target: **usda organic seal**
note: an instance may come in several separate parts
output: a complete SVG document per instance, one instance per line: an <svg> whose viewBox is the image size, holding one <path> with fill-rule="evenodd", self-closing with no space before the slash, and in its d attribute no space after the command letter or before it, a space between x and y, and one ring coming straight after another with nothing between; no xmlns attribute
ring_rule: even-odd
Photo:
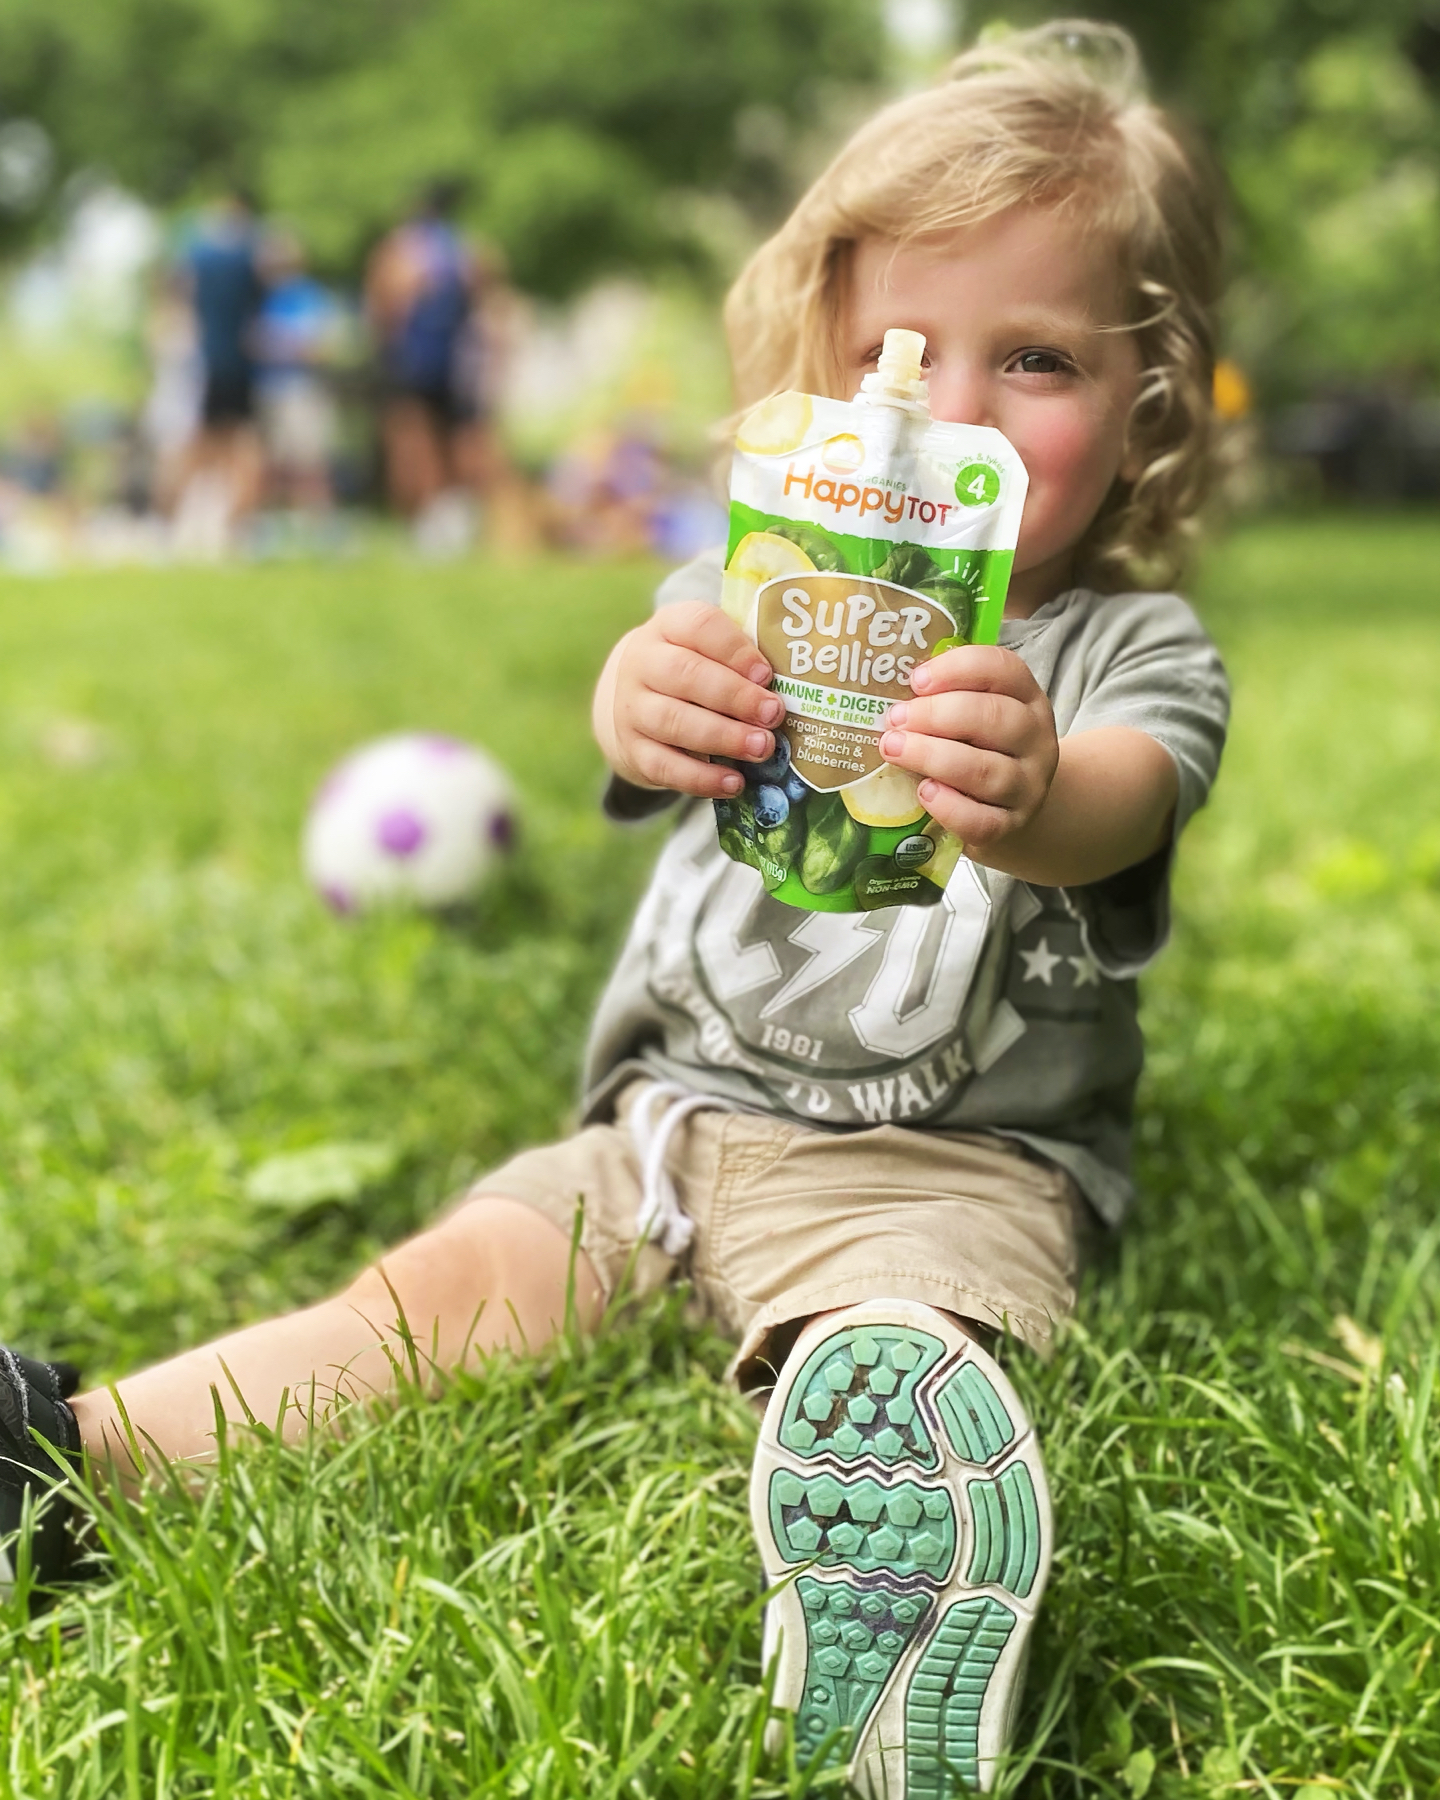
<svg viewBox="0 0 1440 1800"><path fill-rule="evenodd" d="M932 838L922 833L917 833L902 840L892 851L894 862L902 869L915 869L929 861L934 854L935 844Z"/></svg>

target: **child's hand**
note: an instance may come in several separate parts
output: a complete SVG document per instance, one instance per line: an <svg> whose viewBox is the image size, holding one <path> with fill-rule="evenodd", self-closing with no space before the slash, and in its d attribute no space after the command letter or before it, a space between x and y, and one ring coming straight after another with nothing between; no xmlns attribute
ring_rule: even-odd
<svg viewBox="0 0 1440 1800"><path fill-rule="evenodd" d="M713 798L738 793L744 782L739 772L701 760L708 755L747 761L763 760L774 752L773 726L784 717L784 702L766 688L773 672L752 641L718 608L695 601L665 606L618 642L597 685L593 718L597 741L615 773L631 785Z"/></svg>
<svg viewBox="0 0 1440 1800"><path fill-rule="evenodd" d="M920 777L919 798L931 815L969 847L982 851L1027 828L1047 800L1060 755L1052 707L1025 663L1013 652L989 646L956 647L913 669L911 683L914 699L891 707L880 748L887 761Z"/></svg>

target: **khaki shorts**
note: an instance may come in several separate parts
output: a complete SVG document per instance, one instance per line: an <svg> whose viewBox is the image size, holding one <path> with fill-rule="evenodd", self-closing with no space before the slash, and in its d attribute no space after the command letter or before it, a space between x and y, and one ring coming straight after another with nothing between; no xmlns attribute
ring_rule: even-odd
<svg viewBox="0 0 1440 1800"><path fill-rule="evenodd" d="M977 1134L926 1132L888 1125L837 1134L753 1113L702 1110L681 1121L665 1162L696 1232L688 1252L676 1260L649 1241L637 1248L635 1221L641 1198L641 1167L625 1119L644 1083L638 1081L620 1096L617 1123L591 1125L566 1141L523 1152L473 1186L469 1196L502 1195L534 1206L569 1236L578 1202L585 1206L581 1241L609 1300L629 1277L629 1293L645 1295L680 1273L690 1278L703 1315L740 1344L733 1368L744 1387L762 1384L805 1318L872 1298L915 1298L1048 1351L1055 1323L1071 1312L1083 1263L1100 1234L1072 1177L1054 1165L1027 1157L1003 1139Z"/></svg>

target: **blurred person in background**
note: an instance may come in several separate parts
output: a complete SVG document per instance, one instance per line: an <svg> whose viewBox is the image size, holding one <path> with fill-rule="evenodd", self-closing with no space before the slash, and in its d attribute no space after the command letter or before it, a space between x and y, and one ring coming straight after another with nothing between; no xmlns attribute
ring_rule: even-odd
<svg viewBox="0 0 1440 1800"><path fill-rule="evenodd" d="M621 555L641 553L652 545L655 523L668 482L653 427L644 418L632 418L586 431L556 458L547 478L549 535L561 546L590 554Z"/></svg>
<svg viewBox="0 0 1440 1800"><path fill-rule="evenodd" d="M274 233L264 246L262 265L266 288L254 330L258 409L267 467L267 498L275 504L322 516L333 506L333 464L338 438L338 414L331 376L342 354L346 335L345 313L336 296L308 272L303 248L293 233Z"/></svg>
<svg viewBox="0 0 1440 1800"><path fill-rule="evenodd" d="M150 472L151 497L157 509L167 514L174 509L186 473L192 444L199 426L205 378L200 352L198 328L186 274L173 268L163 271L155 285L145 324L145 342L151 369L151 385L141 414L140 429Z"/></svg>
<svg viewBox="0 0 1440 1800"><path fill-rule="evenodd" d="M60 419L50 410L39 409L30 412L0 452L0 470L8 481L28 495L39 498L54 498L61 493L65 476L65 441Z"/></svg>
<svg viewBox="0 0 1440 1800"><path fill-rule="evenodd" d="M251 196L235 187L204 210L181 253L181 268L186 279L198 337L203 380L199 424L183 468L174 522L177 548L204 555L223 555L260 502L263 474L262 452L255 424L255 332L263 295L259 228Z"/></svg>
<svg viewBox="0 0 1440 1800"><path fill-rule="evenodd" d="M476 504L497 497L507 477L492 418L494 344L488 326L496 279L492 268L451 222L463 190L457 182L432 183L407 219L383 236L371 254L365 277L365 309L377 343L384 385L382 423L387 489L392 504L413 525L417 547L426 555L455 555L468 548L476 529Z"/></svg>

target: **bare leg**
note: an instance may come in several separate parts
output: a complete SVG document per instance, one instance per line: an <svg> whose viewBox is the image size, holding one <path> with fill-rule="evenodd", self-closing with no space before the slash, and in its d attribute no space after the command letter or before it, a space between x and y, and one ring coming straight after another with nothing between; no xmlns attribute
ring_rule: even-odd
<svg viewBox="0 0 1440 1800"><path fill-rule="evenodd" d="M231 529L242 527L258 508L263 498L266 471L263 447L258 433L252 424L237 424L229 429L224 440L222 459L232 494Z"/></svg>
<svg viewBox="0 0 1440 1800"><path fill-rule="evenodd" d="M393 506L407 519L419 515L445 488L447 476L445 454L434 420L422 401L401 397L388 401L382 418L388 491Z"/></svg>
<svg viewBox="0 0 1440 1800"><path fill-rule="evenodd" d="M397 1306L435 1383L448 1371L501 1347L538 1352L564 1324L571 1255L567 1237L535 1210L507 1198L481 1196L465 1204L446 1220L395 1248L340 1294L307 1309L254 1325L166 1361L116 1384L133 1428L169 1461L205 1461L214 1455L214 1392L228 1420L242 1422L248 1409L260 1423L274 1426L284 1405L283 1436L297 1441L333 1399L383 1396L395 1388L395 1360L404 1366L409 1356L397 1320ZM124 1421L109 1390L94 1390L72 1401L85 1447L97 1460L112 1459L123 1482L132 1485ZM578 1251L574 1268L574 1306L581 1327L592 1329L603 1312L603 1294L589 1259Z"/></svg>

